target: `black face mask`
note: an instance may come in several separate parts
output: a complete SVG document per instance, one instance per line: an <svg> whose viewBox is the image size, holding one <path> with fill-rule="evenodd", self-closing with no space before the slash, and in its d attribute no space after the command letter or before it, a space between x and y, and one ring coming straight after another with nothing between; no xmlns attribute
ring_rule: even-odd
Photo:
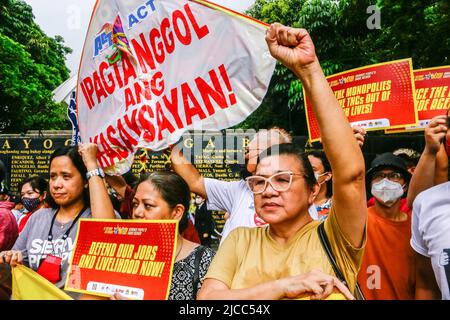
<svg viewBox="0 0 450 320"><path fill-rule="evenodd" d="M29 198L24 197L22 200L23 205L28 212L34 212L36 208L38 208L41 203L41 200L38 198Z"/></svg>

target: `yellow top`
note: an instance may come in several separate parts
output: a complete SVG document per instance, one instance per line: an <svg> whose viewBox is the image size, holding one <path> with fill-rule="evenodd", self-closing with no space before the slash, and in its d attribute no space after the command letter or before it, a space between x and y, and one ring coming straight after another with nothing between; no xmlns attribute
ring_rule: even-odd
<svg viewBox="0 0 450 320"><path fill-rule="evenodd" d="M321 222L313 221L306 225L287 243L282 245L274 241L269 232L270 226L262 228L238 228L232 231L220 247L210 266L205 278L212 278L222 281L231 289L240 289L253 287L259 284L290 276L307 273L314 269L318 269L330 275L335 275L331 265L320 241L317 229ZM365 243L365 239L361 248L354 248L343 235L338 224L333 208L332 207L329 216L325 222L325 230L337 262L348 283L350 291L354 291L358 272L361 264Z"/></svg>
<svg viewBox="0 0 450 320"><path fill-rule="evenodd" d="M324 300L346 300L346 298L342 293L338 292L333 292ZM306 294L307 295L303 295L300 297L296 299L300 300L310 300L310 295Z"/></svg>

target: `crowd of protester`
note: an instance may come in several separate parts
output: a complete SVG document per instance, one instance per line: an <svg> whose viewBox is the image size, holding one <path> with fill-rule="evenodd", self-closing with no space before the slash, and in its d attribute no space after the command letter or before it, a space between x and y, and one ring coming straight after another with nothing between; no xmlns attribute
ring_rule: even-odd
<svg viewBox="0 0 450 320"><path fill-rule="evenodd" d="M305 30L273 24L268 29L266 39L271 55L289 68L301 81L318 121L323 149L305 152L292 143L292 138L285 130L276 127L256 133L246 149L246 167L241 180L233 182L204 178L176 147L171 150L173 171L155 172L139 178L129 174L122 176L105 176L97 161L97 145L90 143L57 149L50 158L49 181L39 177L28 177L19 187L20 196L13 196L3 184L0 193L0 266L26 265L63 290L79 218L116 219L179 220L169 299L296 299L308 296L312 299L325 299L335 292L347 299L362 298L376 300L450 299L450 204L448 176L448 157L450 153L448 115L432 118L424 134L426 144L422 154L407 147L379 155L366 167L362 151L366 133L362 127L352 128L328 84L320 66L311 38ZM217 233L210 210L227 211L227 216L217 251L211 248L211 237ZM12 287L2 280L0 298L9 299ZM190 215L191 193L195 194L197 209ZM5 179L6 167L0 162L0 181ZM69 293L72 297L80 299L95 299L91 296ZM114 294L111 299L125 299L119 294Z"/></svg>

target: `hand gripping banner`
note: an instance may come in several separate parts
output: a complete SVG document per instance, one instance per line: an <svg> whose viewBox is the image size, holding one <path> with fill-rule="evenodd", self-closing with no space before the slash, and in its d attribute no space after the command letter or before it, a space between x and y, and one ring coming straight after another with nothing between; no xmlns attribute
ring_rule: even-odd
<svg viewBox="0 0 450 320"><path fill-rule="evenodd" d="M128 1L98 0L94 8L85 42L78 75L77 88L77 110L81 141L98 143L99 149L99 163L109 174L122 174L130 169L135 151L139 148L161 150L177 142L186 130L220 130L240 123L259 107L267 90L276 63L269 53L265 40L266 24L205 1L167 0Z"/></svg>

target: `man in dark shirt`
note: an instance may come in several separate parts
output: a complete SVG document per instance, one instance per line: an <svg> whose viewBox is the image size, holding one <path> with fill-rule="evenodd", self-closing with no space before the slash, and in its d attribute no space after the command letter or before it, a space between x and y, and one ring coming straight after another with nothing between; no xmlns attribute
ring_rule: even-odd
<svg viewBox="0 0 450 320"><path fill-rule="evenodd" d="M195 203L197 206L195 213L195 228L196 228L200 238L201 244L208 247L211 247L211 235L213 234L215 227L215 223L210 210L207 210L205 203L205 199L198 195L196 195L195 199Z"/></svg>

